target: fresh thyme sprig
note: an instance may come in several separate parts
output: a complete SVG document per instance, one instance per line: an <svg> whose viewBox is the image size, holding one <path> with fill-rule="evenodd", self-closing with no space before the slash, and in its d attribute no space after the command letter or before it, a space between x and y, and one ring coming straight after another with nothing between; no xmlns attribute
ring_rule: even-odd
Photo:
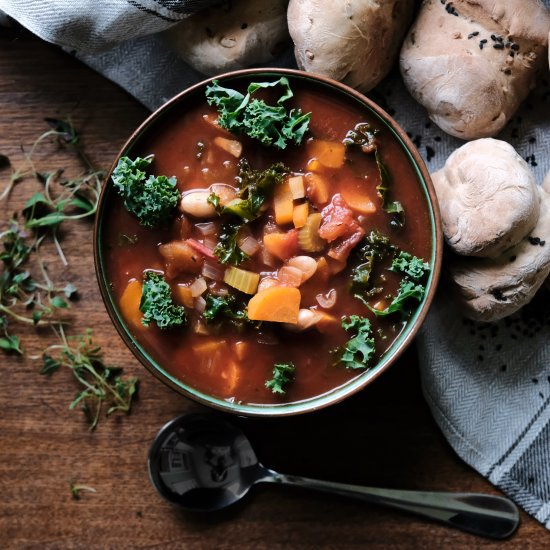
<svg viewBox="0 0 550 550"><path fill-rule="evenodd" d="M90 486L79 483L74 480L69 480L69 486L71 495L74 500L80 500L82 492L91 493L97 493L96 489Z"/></svg>
<svg viewBox="0 0 550 550"><path fill-rule="evenodd" d="M138 381L136 377L127 376L121 377L121 368L104 364L101 348L93 343L92 332L89 328L84 334L72 336L66 336L63 327L54 328L61 343L48 346L42 354L43 364L40 374L49 375L63 367L71 370L80 387L79 391L70 406L71 410L80 405L90 424L90 430L96 429L103 407L107 405L106 417L118 411L128 414L131 409L133 398L138 388Z"/></svg>

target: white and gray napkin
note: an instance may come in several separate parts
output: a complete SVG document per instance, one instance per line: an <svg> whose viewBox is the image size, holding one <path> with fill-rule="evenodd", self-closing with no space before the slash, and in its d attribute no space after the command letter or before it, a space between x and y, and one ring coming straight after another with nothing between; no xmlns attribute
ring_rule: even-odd
<svg viewBox="0 0 550 550"><path fill-rule="evenodd" d="M506 493L550 530L550 295L545 289L520 313L499 323L480 324L465 320L446 300L444 290L440 289L434 305L418 338L423 389L434 416L450 444L464 460ZM169 49L161 32L202 8L214 4L217 0L92 0L0 0L0 9L43 39L59 45L99 72L125 89L151 110L169 98L204 77L188 66ZM423 156L430 171L436 171L462 142L445 134L429 121L424 110L407 94L397 70L368 96L383 106L409 134ZM540 183L550 167L550 89L547 75L498 137L511 143L531 165ZM290 47L272 66L295 67ZM550 9L550 0L543 1Z"/></svg>

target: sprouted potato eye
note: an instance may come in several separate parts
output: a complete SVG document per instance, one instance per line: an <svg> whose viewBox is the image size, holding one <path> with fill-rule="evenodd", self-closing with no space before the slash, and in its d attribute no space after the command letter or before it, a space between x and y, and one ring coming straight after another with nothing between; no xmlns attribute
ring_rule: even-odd
<svg viewBox="0 0 550 550"><path fill-rule="evenodd" d="M153 158L141 180L168 175L177 181L178 205L154 227L146 227L124 204L124 198L112 193L103 234L108 278L120 312L133 336L156 362L187 385L213 396L247 404L264 404L294 402L317 396L340 386L374 367L395 341L424 297L433 247L428 205L412 163L390 131L360 106L336 98L319 88L313 90L296 85L284 103L286 112L312 113L308 128L299 145L290 140L282 150L237 130L232 134L215 123L218 106L198 101L193 109L175 107L161 123L152 126L132 149L134 157ZM280 87L264 87L256 94L268 104L276 104ZM369 128L369 146L349 139L350 130ZM121 235L134 234L136 239L125 247L115 246ZM220 138L231 141L231 147L219 147ZM142 293L126 291L129 284L138 289L141 282ZM140 303L145 323L139 321Z"/></svg>

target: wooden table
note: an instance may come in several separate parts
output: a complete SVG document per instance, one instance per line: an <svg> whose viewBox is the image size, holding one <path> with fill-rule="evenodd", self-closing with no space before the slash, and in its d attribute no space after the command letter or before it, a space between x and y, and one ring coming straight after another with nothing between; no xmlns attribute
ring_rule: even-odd
<svg viewBox="0 0 550 550"><path fill-rule="evenodd" d="M0 357L0 548L203 548L207 549L240 548L345 548L370 546L380 548L541 548L550 546L550 536L542 526L522 513L522 526L510 541L495 543L394 512L351 501L275 487L258 490L246 504L218 516L194 516L171 507L158 496L147 478L146 463L147 450L158 429L173 416L201 408L166 388L143 369L126 348L111 325L100 298L93 271L91 222L68 225L62 240L71 265L65 270L53 255L50 271L62 280L75 281L82 297L71 310L75 330L92 327L109 360L141 378L140 397L131 415L102 420L96 432L89 432L80 412L67 410L77 388L69 372L58 372L49 379L39 375L36 360ZM261 461L281 471L347 482L402 488L462 491L498 492L485 480L463 463L446 443L435 424L422 397L415 352L412 348L388 373L356 397L320 413L276 421L238 420L257 448ZM16 167L24 161L20 145L27 147L46 129L44 117L72 117L89 153L98 166L108 167L124 140L148 113L134 99L69 56L23 32L1 30L0 39L0 153L8 155ZM49 143L37 157L42 169L65 167L69 173L79 171L75 157ZM35 190L31 182L22 182L0 213L4 222ZM23 336L29 352L40 350L52 338L47 331L30 331ZM68 488L71 479L94 487L97 492L74 501ZM9 172L0 172L3 185Z"/></svg>

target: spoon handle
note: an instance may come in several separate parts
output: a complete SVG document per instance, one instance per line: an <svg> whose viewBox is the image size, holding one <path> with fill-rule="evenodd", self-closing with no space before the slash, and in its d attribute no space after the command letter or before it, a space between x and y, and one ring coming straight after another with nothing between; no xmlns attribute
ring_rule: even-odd
<svg viewBox="0 0 550 550"><path fill-rule="evenodd" d="M511 535L519 525L519 512L514 503L503 497L482 494L411 491L374 488L317 480L272 472L271 481L356 498L417 514L474 534L502 540Z"/></svg>

